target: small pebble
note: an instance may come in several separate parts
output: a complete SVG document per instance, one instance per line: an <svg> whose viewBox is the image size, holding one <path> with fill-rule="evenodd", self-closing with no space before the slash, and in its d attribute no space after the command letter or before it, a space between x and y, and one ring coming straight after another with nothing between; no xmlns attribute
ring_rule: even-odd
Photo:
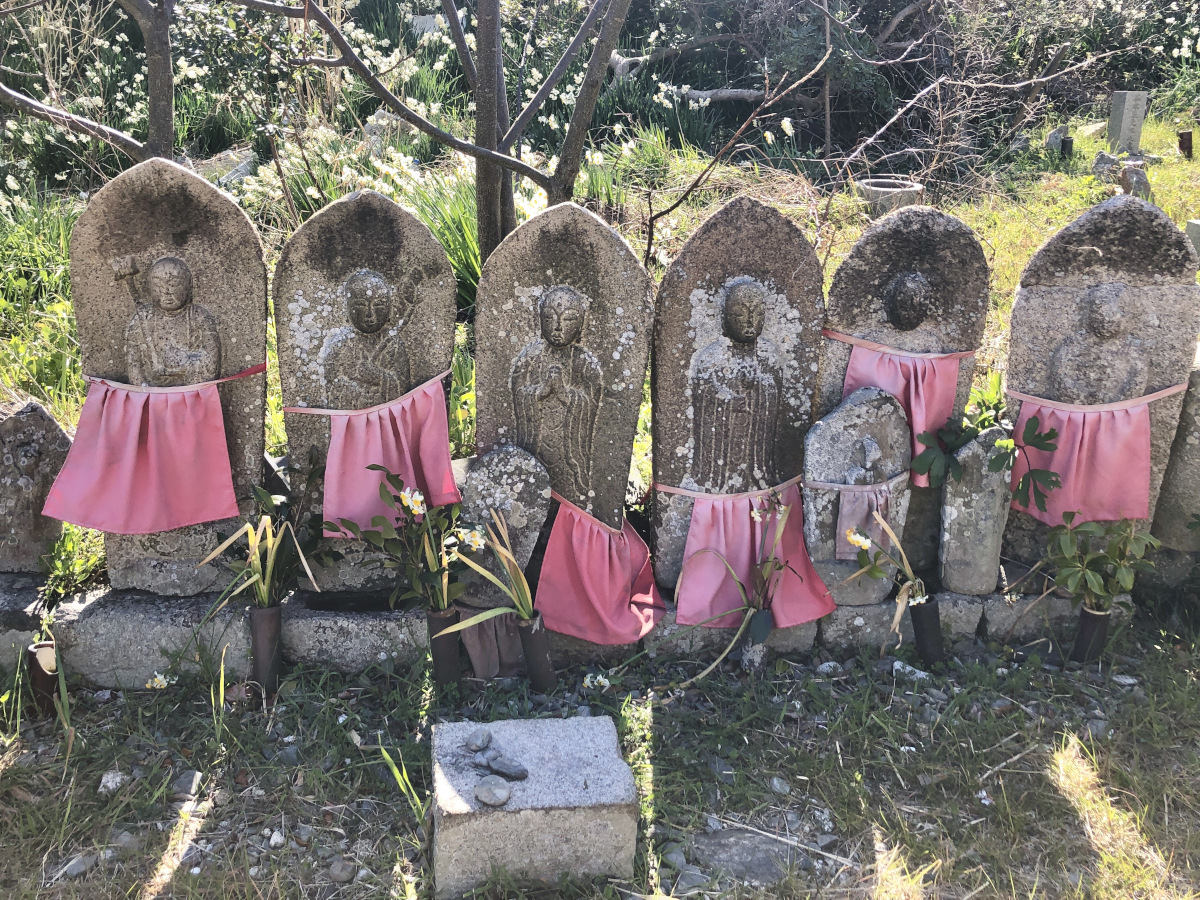
<svg viewBox="0 0 1200 900"><path fill-rule="evenodd" d="M286 843L286 839L282 832L278 830L274 830L269 839L269 848L276 850L283 848Z"/></svg>
<svg viewBox="0 0 1200 900"><path fill-rule="evenodd" d="M790 794L791 790L790 786L786 780L778 776L776 776L771 779L771 789L776 793L783 796Z"/></svg>
<svg viewBox="0 0 1200 900"><path fill-rule="evenodd" d="M474 752L484 751L490 744L492 739L491 732L485 728L477 728L470 733L465 742L465 746L470 750Z"/></svg>
<svg viewBox="0 0 1200 900"><path fill-rule="evenodd" d="M333 860L329 868L330 879L336 883L348 883L354 879L357 873L357 866L339 857Z"/></svg>
<svg viewBox="0 0 1200 900"><path fill-rule="evenodd" d="M816 672L819 676L826 677L839 677L843 674L843 670L841 664L835 661L828 661L818 666Z"/></svg>
<svg viewBox="0 0 1200 900"><path fill-rule="evenodd" d="M496 774L483 777L475 787L475 795L478 800L488 806L497 807L504 805L509 799L511 795L511 788L506 780Z"/></svg>
<svg viewBox="0 0 1200 900"><path fill-rule="evenodd" d="M509 780L525 780L528 776L528 771L526 767L515 761L503 756L499 756L488 761L488 765L491 770Z"/></svg>
<svg viewBox="0 0 1200 900"><path fill-rule="evenodd" d="M993 702L991 708L993 713L999 715L1005 714L1011 711L1014 706L1013 702L1007 698L1000 698Z"/></svg>
<svg viewBox="0 0 1200 900"><path fill-rule="evenodd" d="M71 860L63 871L64 875L69 878L75 878L84 874L94 866L98 860L98 856L93 854L78 856Z"/></svg>

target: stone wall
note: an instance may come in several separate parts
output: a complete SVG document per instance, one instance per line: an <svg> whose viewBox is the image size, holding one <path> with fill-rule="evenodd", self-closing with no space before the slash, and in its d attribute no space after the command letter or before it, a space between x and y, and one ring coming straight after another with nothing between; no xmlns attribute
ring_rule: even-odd
<svg viewBox="0 0 1200 900"><path fill-rule="evenodd" d="M927 488L909 470L922 445L912 432L962 417L986 318L988 270L979 242L966 224L926 206L901 209L868 228L823 295L820 263L803 234L775 209L738 198L702 225L666 273L657 294L632 248L599 218L570 203L553 207L520 226L489 259L480 282L476 342L480 460L454 467L469 508L478 519L494 506L509 513L532 575L558 507L549 490L616 530L621 522L644 379L651 377L655 446L649 539L658 584L669 602L680 576L697 497L780 497L785 485L800 484L806 551L838 608L819 622L803 622L771 639L777 648L882 642L894 610L888 582L866 583L838 541L848 520L871 526L871 511L883 514L942 603L946 630L956 635L1025 633L1035 616L1013 631L1023 600L997 594L1004 559L1030 563L1040 554L1046 526L1009 507L1010 475L987 470L1005 431L995 427L955 453L962 478ZM135 166L96 195L76 230L71 265L85 372L120 382L161 383L143 372L151 351L211 364L213 378L261 362L265 346L266 292L261 246L250 222L220 192L168 162ZM1007 363L1008 388L1049 401L1078 405L1124 403L1189 381L1200 324L1197 252L1159 209L1124 195L1098 205L1053 237L1029 262L1016 295ZM410 213L366 191L332 204L293 235L276 270L273 297L285 406L353 410L393 401L447 369L453 339L454 279L442 249ZM105 683L132 683L143 676L87 646L128 625L168 645L192 633L198 610L225 576L215 567L194 575L195 561L228 523L212 523L172 535L109 535L113 589L77 598L64 610L65 644L80 670ZM424 630L409 614L350 613L352 592L367 585L353 556L318 580L343 595L316 608L297 596L285 608L285 653L294 660L354 670L387 655L424 653ZM0 408L4 478L0 480L0 571L28 572L58 532L39 517L41 500L70 443L39 408ZM1200 381L1193 373L1189 389L1150 403L1148 482L1148 522L1177 556L1200 552L1200 537L1187 524L1200 509L1196 465ZM221 387L238 504L252 514L251 488L262 483L263 381L247 379ZM155 296L154 271L166 259L189 272L189 325L183 332ZM329 447L328 420L290 412L285 420L294 459L304 467ZM647 640L687 652L719 645L724 631L679 626L672 608ZM201 642L245 655L244 623L235 615ZM13 635L23 634L30 607L25 590L8 593ZM565 638L555 646L559 660L602 657L601 648ZM865 361L891 380L890 394L850 381ZM476 581L465 602L483 608L503 601Z"/></svg>

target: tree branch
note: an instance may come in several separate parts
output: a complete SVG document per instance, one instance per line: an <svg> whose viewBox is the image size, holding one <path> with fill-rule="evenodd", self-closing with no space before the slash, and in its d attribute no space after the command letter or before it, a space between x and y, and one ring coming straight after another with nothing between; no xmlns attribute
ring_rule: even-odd
<svg viewBox="0 0 1200 900"><path fill-rule="evenodd" d="M7 8L0 8L0 16L4 16L13 15L32 8L45 5L46 0L31 0L33 1Z"/></svg>
<svg viewBox="0 0 1200 900"><path fill-rule="evenodd" d="M499 148L506 151L512 147L565 74L602 14L609 7L611 0L595 0L588 14L565 51L546 80L516 119L500 141Z"/></svg>
<svg viewBox="0 0 1200 900"><path fill-rule="evenodd" d="M72 132L99 139L113 146L139 163L152 155L144 145L129 135L83 117L48 106L0 83L0 102L41 120L46 121Z"/></svg>
<svg viewBox="0 0 1200 900"><path fill-rule="evenodd" d="M921 9L928 4L931 0L915 0L897 13L874 39L876 45L882 48L887 40L904 20Z"/></svg>
<svg viewBox="0 0 1200 900"><path fill-rule="evenodd" d="M709 44L727 41L749 45L749 41L743 34L719 34L700 38L676 47L660 48L642 56L626 57L615 51L611 54L609 64L613 71L615 79L619 79L636 76L641 69L647 65L652 65L663 60L694 51Z"/></svg>
<svg viewBox="0 0 1200 900"><path fill-rule="evenodd" d="M473 91L477 88L478 76L475 64L469 49L459 16L459 13L454 0L442 0L442 6L447 19L447 25L453 40L469 85Z"/></svg>
<svg viewBox="0 0 1200 900"><path fill-rule="evenodd" d="M348 66L348 62L343 55L335 58L331 57L302 57L288 61L292 66L303 66L307 65L311 66L332 68Z"/></svg>

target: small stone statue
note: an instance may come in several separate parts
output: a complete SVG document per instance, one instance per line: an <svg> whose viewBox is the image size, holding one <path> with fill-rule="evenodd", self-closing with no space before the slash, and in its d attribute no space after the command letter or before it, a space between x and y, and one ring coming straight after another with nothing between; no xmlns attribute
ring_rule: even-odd
<svg viewBox="0 0 1200 900"><path fill-rule="evenodd" d="M759 355L759 341L764 326L766 289L755 280L738 280L727 289L722 312L723 337L711 342L696 355L692 368L691 385L694 408L694 441L695 479L702 488L716 492L743 491L770 487L778 481L775 462L775 447L779 416L780 382L779 372Z"/></svg>
<svg viewBox="0 0 1200 900"><path fill-rule="evenodd" d="M407 350L399 334L411 309L405 309L392 329L394 289L381 274L369 269L360 269L345 279L337 292L345 299L350 324L332 332L324 343L321 354L326 380L327 402L332 409L362 409L385 403L398 397L410 388L411 371Z"/></svg>
<svg viewBox="0 0 1200 900"><path fill-rule="evenodd" d="M546 291L539 304L541 338L528 344L514 361L509 383L513 398L517 445L534 454L548 469L553 484L583 499L591 489L591 464L596 422L603 390L603 374L598 359L581 343L589 300L584 295L567 286L558 286Z"/></svg>
<svg viewBox="0 0 1200 900"><path fill-rule="evenodd" d="M1054 351L1050 368L1051 396L1047 398L1064 403L1090 405L1111 403L1145 395L1149 374L1146 359L1148 355L1141 339L1134 333L1139 323L1137 313L1125 299L1127 286L1120 283L1105 283L1090 288L1083 301L1083 328L1071 335Z"/></svg>
<svg viewBox="0 0 1200 900"><path fill-rule="evenodd" d="M190 269L182 259L166 256L152 262L146 280L150 302L144 302L138 295L135 277L140 272L132 256L114 260L111 264L118 279L128 279L131 292L138 307L125 332L125 350L128 381L132 384L159 387L183 386L214 380L221 374L221 344L215 317L204 307L193 302L193 281Z"/></svg>

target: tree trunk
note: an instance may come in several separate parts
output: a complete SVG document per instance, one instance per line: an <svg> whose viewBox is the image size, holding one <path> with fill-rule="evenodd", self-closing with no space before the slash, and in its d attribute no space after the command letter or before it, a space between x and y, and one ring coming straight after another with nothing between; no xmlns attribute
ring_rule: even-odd
<svg viewBox="0 0 1200 900"><path fill-rule="evenodd" d="M478 24L476 33L478 86L475 92L476 114L475 144L483 149L495 150L498 145L500 94L504 89L499 77L501 70L499 56L499 0L480 0L476 12ZM476 159L476 198L479 246L481 263L485 262L503 238L501 215L502 181L500 167Z"/></svg>
<svg viewBox="0 0 1200 900"><path fill-rule="evenodd" d="M148 133L146 148L151 156L172 158L174 148L173 83L173 66L171 41L169 29L171 6L169 0L162 0L147 19L138 23L144 36L147 65Z"/></svg>

